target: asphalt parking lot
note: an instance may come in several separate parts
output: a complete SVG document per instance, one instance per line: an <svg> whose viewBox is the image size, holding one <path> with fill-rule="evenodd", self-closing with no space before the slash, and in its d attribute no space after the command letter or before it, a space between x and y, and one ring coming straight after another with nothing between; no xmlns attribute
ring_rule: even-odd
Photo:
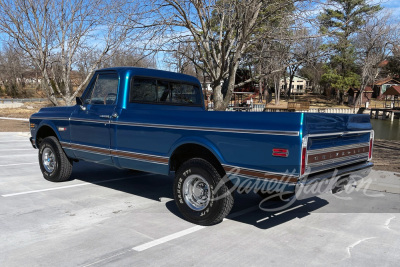
<svg viewBox="0 0 400 267"><path fill-rule="evenodd" d="M375 182L370 189L356 190L350 194L335 196L327 194L294 203L291 207L275 212L259 210L260 198L254 194L238 195L229 218L217 225L209 227L197 226L182 220L172 199L172 178L129 170L122 170L84 162L74 164L73 180L61 183L52 183L43 179L37 160L37 151L31 147L26 134L0 132L0 266L141 266L146 265L161 266L192 265L196 266L213 265L233 266L276 265L285 266L306 265L373 266L397 266L400 261L400 181L400 176L383 172L372 172L369 178ZM264 203L265 207L278 206L278 202Z"/></svg>

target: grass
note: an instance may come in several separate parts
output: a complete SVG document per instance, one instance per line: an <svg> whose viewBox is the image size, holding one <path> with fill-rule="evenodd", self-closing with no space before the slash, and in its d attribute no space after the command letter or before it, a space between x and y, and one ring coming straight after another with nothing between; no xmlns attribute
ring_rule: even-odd
<svg viewBox="0 0 400 267"><path fill-rule="evenodd" d="M292 95L290 99L291 103L293 101L297 102L306 101L310 102L310 108L353 108L346 105L340 105L338 104L336 99L327 97L322 95L310 94L305 94L303 95L298 95L294 96ZM273 107L286 108L288 101L284 98L286 97L281 96L280 102L279 105L275 105L275 99L273 98L271 102L266 106L270 107ZM254 102L255 103L259 103L257 98ZM265 103L265 101L262 102Z"/></svg>
<svg viewBox="0 0 400 267"><path fill-rule="evenodd" d="M5 117L24 118L28 118L34 113L38 112L41 109L39 108L51 106L53 105L49 102L27 102L22 104L24 105L18 108L0 108L0 117Z"/></svg>

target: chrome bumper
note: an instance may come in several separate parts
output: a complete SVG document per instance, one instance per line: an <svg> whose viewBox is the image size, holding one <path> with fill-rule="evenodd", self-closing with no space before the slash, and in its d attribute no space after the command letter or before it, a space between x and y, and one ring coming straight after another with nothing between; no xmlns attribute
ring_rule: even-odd
<svg viewBox="0 0 400 267"><path fill-rule="evenodd" d="M373 164L372 162L364 162L364 163L353 165L346 167L339 168L332 171L322 173L308 176L301 178L296 186L295 191L297 199L304 199L308 198L324 193L331 191L340 191L347 183L351 182L355 182L369 175L372 168Z"/></svg>

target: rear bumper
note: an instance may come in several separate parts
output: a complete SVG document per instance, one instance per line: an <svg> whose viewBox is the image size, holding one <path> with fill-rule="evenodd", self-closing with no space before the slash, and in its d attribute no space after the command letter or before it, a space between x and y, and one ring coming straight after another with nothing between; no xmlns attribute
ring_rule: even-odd
<svg viewBox="0 0 400 267"><path fill-rule="evenodd" d="M336 169L326 172L311 175L307 177L301 178L295 188L296 198L299 199L304 199L312 197L318 195L322 193L328 192L343 186L349 182L354 182L360 180L365 177L369 175L373 165L373 163L369 162L362 163Z"/></svg>

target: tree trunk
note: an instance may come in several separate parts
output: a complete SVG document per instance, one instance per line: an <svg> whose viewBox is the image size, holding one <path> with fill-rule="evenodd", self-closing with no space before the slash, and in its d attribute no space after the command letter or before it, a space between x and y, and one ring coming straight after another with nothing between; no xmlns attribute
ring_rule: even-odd
<svg viewBox="0 0 400 267"><path fill-rule="evenodd" d="M231 63L231 65L229 69L229 75L224 81L223 85L221 86L218 81L214 82L216 83L214 89L214 110L219 111L225 111L228 107L235 87L235 83L236 73L238 68L239 62L240 61L236 60L236 63Z"/></svg>
<svg viewBox="0 0 400 267"><path fill-rule="evenodd" d="M281 87L280 89L278 78L277 80L275 76L274 80L275 92L275 105L279 105L280 103L280 97Z"/></svg>
<svg viewBox="0 0 400 267"><path fill-rule="evenodd" d="M341 105L345 104L342 102L344 102L343 95L342 91L340 89L336 89L336 97L339 104Z"/></svg>
<svg viewBox="0 0 400 267"><path fill-rule="evenodd" d="M358 104L361 108L362 104L362 97L364 90L365 92L366 85L362 85L360 89L360 91L354 102L354 105L356 108Z"/></svg>
<svg viewBox="0 0 400 267"><path fill-rule="evenodd" d="M67 106L73 106L75 104L74 101L73 97L69 97L68 99L67 97L65 101Z"/></svg>

